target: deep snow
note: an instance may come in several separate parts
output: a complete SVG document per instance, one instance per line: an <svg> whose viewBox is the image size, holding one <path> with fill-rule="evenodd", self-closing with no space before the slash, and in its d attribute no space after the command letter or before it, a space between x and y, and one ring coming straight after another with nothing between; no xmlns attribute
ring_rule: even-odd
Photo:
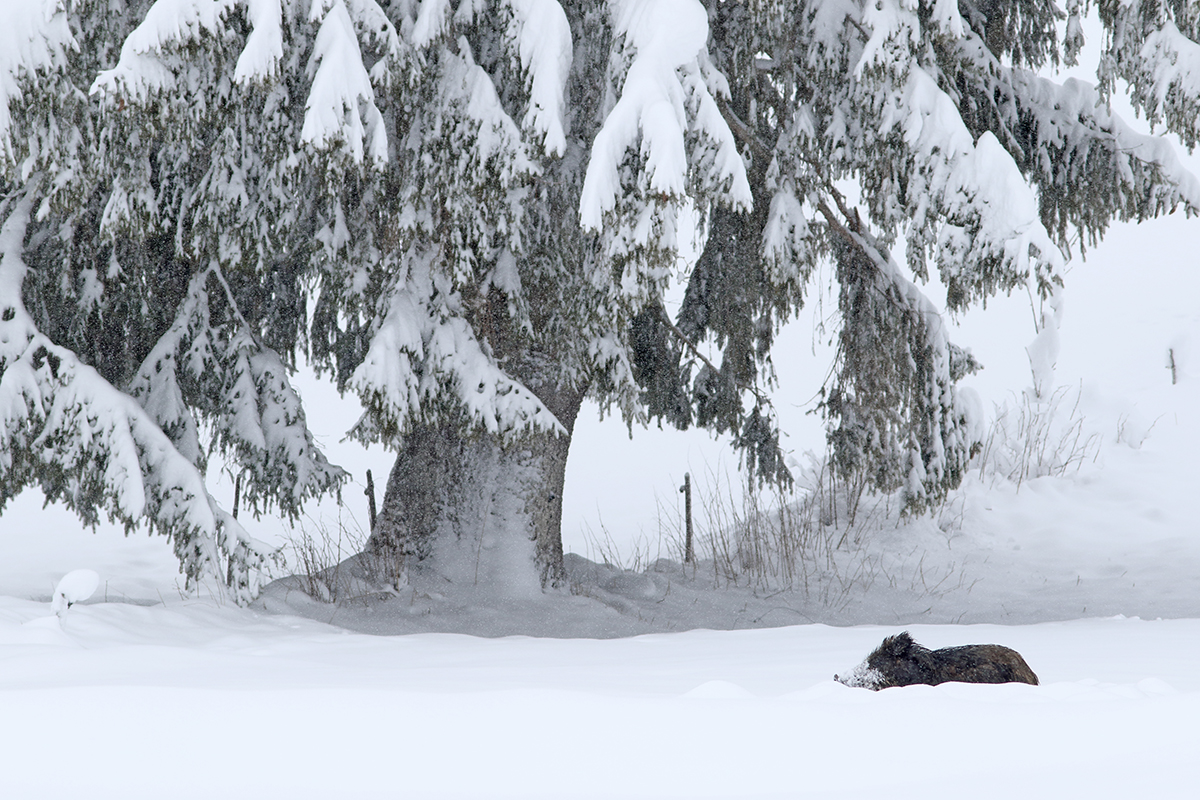
<svg viewBox="0 0 1200 800"><path fill-rule="evenodd" d="M4 725L0 730L0 780L10 798L395 797L913 797L957 791L980 797L1194 797L1196 714L1200 713L1199 620L1097 619L1023 626L912 626L913 634L931 647L967 641L1002 641L1020 651L1040 675L1042 686L945 684L871 692L834 683L831 672L851 667L894 628L803 626L732 632L698 631L612 640L486 639L440 633L386 638L351 634L314 622L187 602L149 608L113 603L75 607L61 625L39 602L0 600Z"/></svg>

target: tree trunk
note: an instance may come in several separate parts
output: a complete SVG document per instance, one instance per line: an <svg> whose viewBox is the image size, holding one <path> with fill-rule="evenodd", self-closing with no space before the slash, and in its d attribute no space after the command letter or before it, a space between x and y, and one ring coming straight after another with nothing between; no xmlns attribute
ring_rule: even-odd
<svg viewBox="0 0 1200 800"><path fill-rule="evenodd" d="M407 570L433 571L452 583L487 587L506 595L562 585L564 576L561 530L563 484L571 433L584 393L580 390L527 384L560 421L567 435L529 431L504 444L496 435L450 425L414 424L388 478L383 504L367 548L372 555Z"/></svg>

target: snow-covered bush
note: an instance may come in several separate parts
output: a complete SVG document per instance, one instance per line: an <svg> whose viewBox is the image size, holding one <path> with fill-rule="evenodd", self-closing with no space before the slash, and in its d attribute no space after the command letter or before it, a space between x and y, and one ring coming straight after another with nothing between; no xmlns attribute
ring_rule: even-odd
<svg viewBox="0 0 1200 800"><path fill-rule="evenodd" d="M375 552L367 546L369 535L351 514L340 510L336 520L309 517L293 526L287 549L287 564L301 590L310 597L323 603L341 603L351 601L363 601L393 595L408 583L407 562L402 558L388 557L396 554Z"/></svg>
<svg viewBox="0 0 1200 800"><path fill-rule="evenodd" d="M967 578L962 561L951 558L925 559L925 548L942 544L956 533L956 497L939 507L936 518L905 515L902 491L886 494L868 491L864 482L847 485L830 465L830 459L809 453L804 463L793 462L798 492L764 491L734 483L710 469L706 479L695 484L695 562L683 563L685 523L681 509L660 505L658 555L667 555L673 562L656 560L656 548L646 541L632 555L620 553L610 542L596 542L594 548L607 566L634 572L676 571L690 583L724 589L743 588L768 597L784 592L828 609L840 610L856 598L879 587L901 591L911 598L937 598L965 587ZM587 584L577 590L586 594Z"/></svg>
<svg viewBox="0 0 1200 800"><path fill-rule="evenodd" d="M1088 429L1085 418L1079 411L1080 390L1067 387L1059 387L1040 399L1031 392L1023 393L1011 403L1000 404L994 410L994 416L976 459L981 481L987 481L1002 478L1019 488L1025 481L1048 476L1060 477L1075 471L1098 456L1101 442L1099 434Z"/></svg>
<svg viewBox="0 0 1200 800"><path fill-rule="evenodd" d="M310 518L294 528L290 536L288 565L291 572L299 578L302 589L313 599L328 603L335 603L344 599L352 578L343 562L351 556L361 552L364 548L367 537L356 524L347 525L342 519L338 519L333 530L323 521L314 520Z"/></svg>

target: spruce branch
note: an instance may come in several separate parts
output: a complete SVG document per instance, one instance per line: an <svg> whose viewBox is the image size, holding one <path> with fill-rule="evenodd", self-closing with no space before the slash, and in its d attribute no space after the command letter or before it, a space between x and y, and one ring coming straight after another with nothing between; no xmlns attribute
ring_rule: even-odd
<svg viewBox="0 0 1200 800"><path fill-rule="evenodd" d="M716 374L721 374L721 370L706 356L699 350L695 343L686 336L670 318L662 304L654 304L668 329L683 345L690 353ZM740 381L735 378L733 383L739 390L749 392L754 395L756 402L760 405L772 406L771 401L757 386Z"/></svg>
<svg viewBox="0 0 1200 800"><path fill-rule="evenodd" d="M748 123L744 122L730 107L728 102L724 97L716 95L717 107L737 139L747 146L755 157L764 164L768 164L772 157L772 149L757 136Z"/></svg>

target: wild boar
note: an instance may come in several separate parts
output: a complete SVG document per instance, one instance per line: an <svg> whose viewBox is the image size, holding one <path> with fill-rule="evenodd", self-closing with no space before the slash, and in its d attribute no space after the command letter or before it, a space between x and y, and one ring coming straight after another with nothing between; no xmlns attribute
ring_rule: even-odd
<svg viewBox="0 0 1200 800"><path fill-rule="evenodd" d="M873 690L918 684L936 685L946 682L994 683L1020 682L1037 685L1039 680L1019 653L1009 648L993 644L957 646L931 650L915 642L907 631L900 634L885 638L880 646L846 677L834 676L835 680L849 686L868 688Z"/></svg>

